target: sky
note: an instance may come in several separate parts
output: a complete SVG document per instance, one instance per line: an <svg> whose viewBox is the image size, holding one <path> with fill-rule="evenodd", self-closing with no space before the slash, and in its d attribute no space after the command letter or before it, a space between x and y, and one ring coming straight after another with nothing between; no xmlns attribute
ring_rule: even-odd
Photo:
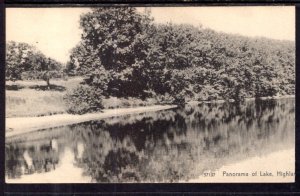
<svg viewBox="0 0 300 196"><path fill-rule="evenodd" d="M285 40L295 40L295 8L291 6L262 7L256 6L240 7L236 6L234 7L151 7L151 13L156 23L162 23L171 22L176 24L185 23L191 24L197 26L201 25L206 28L210 28L219 31L253 37L257 36ZM89 11L89 8L6 8L6 40L9 41L25 42L34 45L46 55L55 59L63 63L67 62L70 50L80 41L81 33L79 26L80 15ZM138 8L139 11L143 11L144 8Z"/></svg>

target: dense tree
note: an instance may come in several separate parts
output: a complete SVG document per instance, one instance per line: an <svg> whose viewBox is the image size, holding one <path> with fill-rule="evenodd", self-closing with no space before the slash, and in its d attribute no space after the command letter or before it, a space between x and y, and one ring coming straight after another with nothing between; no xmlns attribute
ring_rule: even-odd
<svg viewBox="0 0 300 196"><path fill-rule="evenodd" d="M31 58L33 55L33 51L35 50L33 47L26 43L19 43L12 41L11 41L6 44L6 70L5 77L6 75L6 80L13 80L11 81L20 80L21 76L24 71L29 69L30 65Z"/></svg>
<svg viewBox="0 0 300 196"><path fill-rule="evenodd" d="M143 34L146 27L143 23L147 22L142 15L137 12L135 8L121 7L104 7L92 9L92 12L82 16L80 21L80 25L83 31L81 44L75 49L76 59L80 66L81 73L87 73L86 84L94 86L103 86L102 81L96 82L103 70L106 71L109 77L107 82L109 93L110 95L121 96L140 96L143 91L143 80L134 80L134 75L138 74L134 68L138 66L140 62L139 60L141 52L138 39L143 39Z"/></svg>
<svg viewBox="0 0 300 196"><path fill-rule="evenodd" d="M75 63L71 61L67 61L66 66L64 70L64 73L68 75L69 76L74 76L78 75L77 68L76 70L76 65Z"/></svg>
<svg viewBox="0 0 300 196"><path fill-rule="evenodd" d="M293 42L272 40L264 38L249 38L237 35L221 33L208 29L185 24L177 25L171 23L163 24L155 24L148 13L138 12L134 7L103 7L94 9L81 17L80 24L83 31L81 41L72 51L70 58L70 67L78 74L84 76L84 84L101 90L103 96L131 97L145 98L153 97L162 103L183 103L190 100L215 100L220 99L242 101L246 98L292 94L295 90L295 47Z"/></svg>
<svg viewBox="0 0 300 196"><path fill-rule="evenodd" d="M22 78L27 79L41 79L45 81L46 81L47 87L49 90L51 86L50 83L50 79L53 78L61 78L63 75L62 68L62 64L55 60L50 58L47 58L46 56L39 52L38 52L32 56L31 61L31 67L27 70L22 73Z"/></svg>
<svg viewBox="0 0 300 196"><path fill-rule="evenodd" d="M62 64L55 60L51 58L47 57L39 51L34 47L28 44L24 43L19 43L11 41L7 43L6 64L6 79L11 81L26 79L40 79L45 80L47 84L47 88L50 89L50 79L55 78L62 77Z"/></svg>

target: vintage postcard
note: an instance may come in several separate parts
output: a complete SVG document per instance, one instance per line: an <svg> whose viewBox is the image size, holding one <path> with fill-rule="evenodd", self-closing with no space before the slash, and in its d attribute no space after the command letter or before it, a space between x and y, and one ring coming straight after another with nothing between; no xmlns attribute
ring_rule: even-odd
<svg viewBox="0 0 300 196"><path fill-rule="evenodd" d="M99 6L90 7L6 8L6 68L5 75L6 85L5 182L10 183L173 183L295 182L295 6L215 6L211 7L187 6L167 7Z"/></svg>

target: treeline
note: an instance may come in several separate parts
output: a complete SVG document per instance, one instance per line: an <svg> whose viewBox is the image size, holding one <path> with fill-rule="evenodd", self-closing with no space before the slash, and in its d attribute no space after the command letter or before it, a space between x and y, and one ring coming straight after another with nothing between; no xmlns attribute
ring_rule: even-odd
<svg viewBox="0 0 300 196"><path fill-rule="evenodd" d="M221 33L208 29L185 24L177 25L171 23L165 24L155 24L149 12L142 13L131 7L103 7L94 9L90 12L81 16L80 25L83 32L81 41L72 51L67 67L68 73L72 75L84 75L84 84L74 94L88 96L94 96L138 97L142 99L153 97L157 98L160 103L182 103L192 100L202 100L233 99L237 101L242 101L248 97L257 97L294 94L295 88L295 46L293 41L280 41L263 38L251 38L235 35ZM91 98L91 107L86 110L96 110L99 105L99 99L95 104ZM76 105L83 99L76 96ZM81 93L85 90L89 93Z"/></svg>
<svg viewBox="0 0 300 196"><path fill-rule="evenodd" d="M177 25L171 23L165 24L156 24L151 17L149 11L141 12L133 7L103 7L99 8L92 8L90 12L82 15L80 19L80 25L82 32L80 43L72 49L70 58L65 67L53 59L47 57L35 48L25 43L8 42L6 46L6 80L33 79L44 79L50 89L50 79L63 76L65 72L70 76L83 76L84 82L72 92L68 92L65 99L71 113L83 113L102 110L102 97L120 97L124 98L131 97L143 99L154 98L161 104L174 103L178 104L190 101L217 100L221 99L228 100L232 99L238 102L250 97L259 97L281 95L292 95L295 91L295 43L291 41L281 41L262 38L251 38L218 32L208 29L185 24Z"/></svg>
<svg viewBox="0 0 300 196"><path fill-rule="evenodd" d="M48 89L50 88L50 78L61 78L64 73L64 69L62 64L54 59L46 56L40 51L32 45L25 43L12 41L6 42L6 66L5 79L10 81L23 80L40 79L45 80L47 85Z"/></svg>

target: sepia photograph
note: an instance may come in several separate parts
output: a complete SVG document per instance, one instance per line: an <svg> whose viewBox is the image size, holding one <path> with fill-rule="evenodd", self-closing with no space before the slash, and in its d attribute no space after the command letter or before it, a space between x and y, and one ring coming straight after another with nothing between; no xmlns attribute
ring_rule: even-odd
<svg viewBox="0 0 300 196"><path fill-rule="evenodd" d="M295 6L289 6L143 6L118 6L70 7L14 7L6 8L5 35L5 183L192 183L295 183Z"/></svg>

